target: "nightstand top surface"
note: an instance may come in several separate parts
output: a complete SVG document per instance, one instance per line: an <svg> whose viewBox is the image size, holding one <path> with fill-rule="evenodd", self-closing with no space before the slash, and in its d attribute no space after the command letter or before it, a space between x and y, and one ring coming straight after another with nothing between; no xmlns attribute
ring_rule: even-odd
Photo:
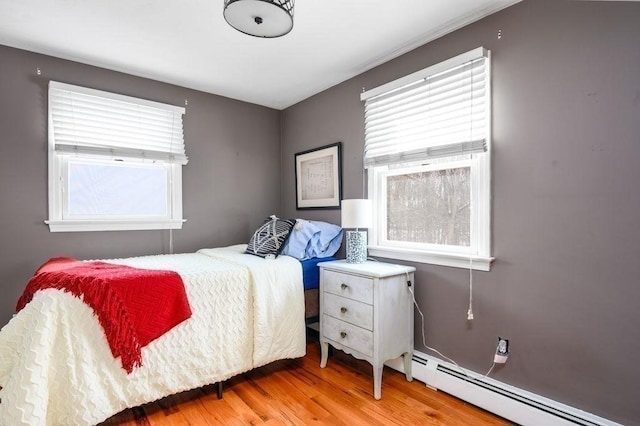
<svg viewBox="0 0 640 426"><path fill-rule="evenodd" d="M363 275L380 278L415 272L415 267L367 260L363 263L356 264L354 263L347 263L346 260L338 260L336 261L322 262L318 263L318 267L337 271Z"/></svg>

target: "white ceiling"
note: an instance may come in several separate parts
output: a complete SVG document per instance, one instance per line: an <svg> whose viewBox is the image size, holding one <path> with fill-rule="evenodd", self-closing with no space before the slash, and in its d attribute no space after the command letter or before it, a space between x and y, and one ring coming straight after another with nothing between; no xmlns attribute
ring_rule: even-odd
<svg viewBox="0 0 640 426"><path fill-rule="evenodd" d="M519 1L513 0L298 0L295 6L294 29L284 37L272 39L255 38L236 31L227 24L222 16L223 0L0 0L0 44L111 69L278 109L283 109L438 37Z"/></svg>

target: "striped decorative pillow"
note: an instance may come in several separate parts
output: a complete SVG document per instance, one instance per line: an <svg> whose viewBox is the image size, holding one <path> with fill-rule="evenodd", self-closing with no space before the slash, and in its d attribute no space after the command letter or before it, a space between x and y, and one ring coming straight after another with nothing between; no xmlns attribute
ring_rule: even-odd
<svg viewBox="0 0 640 426"><path fill-rule="evenodd" d="M279 219L275 216L270 216L254 233L249 242L245 253L259 256L264 258L268 256L277 256L281 251L295 224L295 220L287 220Z"/></svg>

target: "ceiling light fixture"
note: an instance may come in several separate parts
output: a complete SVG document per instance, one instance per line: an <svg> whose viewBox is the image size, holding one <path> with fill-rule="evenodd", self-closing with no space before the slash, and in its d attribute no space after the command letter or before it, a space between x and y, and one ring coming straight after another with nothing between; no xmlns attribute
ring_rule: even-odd
<svg viewBox="0 0 640 426"><path fill-rule="evenodd" d="M294 0L225 0L223 15L228 24L240 32L256 37L269 38L280 37L290 32L293 26Z"/></svg>

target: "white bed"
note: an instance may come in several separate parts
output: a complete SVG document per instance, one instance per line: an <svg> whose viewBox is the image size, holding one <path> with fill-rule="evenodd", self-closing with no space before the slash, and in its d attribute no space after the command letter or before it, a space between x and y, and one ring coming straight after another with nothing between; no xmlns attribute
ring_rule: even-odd
<svg viewBox="0 0 640 426"><path fill-rule="evenodd" d="M271 260L244 254L245 244L224 248L204 249L192 254L149 256L107 261L147 269L163 269L176 271L183 279L193 316L142 349L142 365L128 375L118 359L114 359L103 331L93 311L79 299L68 293L52 289L40 291L0 332L0 425L79 425L99 423L127 407L137 406L174 393L222 381L235 375L280 359L302 357L305 353L305 334L302 274L300 262L284 255Z"/></svg>

